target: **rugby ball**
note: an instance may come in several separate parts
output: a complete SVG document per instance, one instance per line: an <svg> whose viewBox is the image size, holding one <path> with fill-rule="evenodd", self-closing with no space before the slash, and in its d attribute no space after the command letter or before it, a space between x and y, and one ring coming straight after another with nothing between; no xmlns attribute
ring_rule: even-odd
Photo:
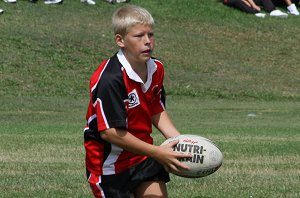
<svg viewBox="0 0 300 198"><path fill-rule="evenodd" d="M174 174L182 177L193 178L205 177L213 173L219 169L222 164L223 160L223 156L221 152L217 146L210 140L206 138L196 135L185 134L174 137L170 138L163 142L162 145L165 145L175 140L179 140L178 144L173 147L173 151L181 153L190 153L192 156L192 158L184 158L178 159L190 168L190 170L185 170L179 173L177 172L171 172Z"/></svg>

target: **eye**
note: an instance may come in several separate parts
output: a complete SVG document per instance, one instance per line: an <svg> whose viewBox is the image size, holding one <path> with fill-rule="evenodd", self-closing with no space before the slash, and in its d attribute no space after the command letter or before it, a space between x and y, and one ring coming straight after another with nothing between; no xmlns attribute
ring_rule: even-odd
<svg viewBox="0 0 300 198"><path fill-rule="evenodd" d="M144 36L144 34L137 34L133 37L138 37L139 38Z"/></svg>
<svg viewBox="0 0 300 198"><path fill-rule="evenodd" d="M149 38L150 37L153 37L155 35L153 34L155 33L152 32L148 33Z"/></svg>

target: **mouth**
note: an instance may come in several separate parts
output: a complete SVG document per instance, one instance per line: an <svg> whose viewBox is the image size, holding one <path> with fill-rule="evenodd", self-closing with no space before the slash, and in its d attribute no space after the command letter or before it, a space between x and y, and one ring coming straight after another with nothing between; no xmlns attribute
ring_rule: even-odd
<svg viewBox="0 0 300 198"><path fill-rule="evenodd" d="M152 50L150 49L142 51L143 54L151 54Z"/></svg>

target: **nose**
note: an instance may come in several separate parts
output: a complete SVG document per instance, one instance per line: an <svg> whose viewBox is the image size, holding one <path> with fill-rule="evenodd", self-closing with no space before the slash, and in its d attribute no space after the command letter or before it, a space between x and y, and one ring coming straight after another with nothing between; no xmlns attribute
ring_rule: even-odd
<svg viewBox="0 0 300 198"><path fill-rule="evenodd" d="M149 44L151 41L151 40L149 36L149 35L146 34L144 37L144 42L145 44Z"/></svg>
<svg viewBox="0 0 300 198"><path fill-rule="evenodd" d="M145 44L150 44L154 42L154 36L152 32L149 32L144 35L144 40Z"/></svg>

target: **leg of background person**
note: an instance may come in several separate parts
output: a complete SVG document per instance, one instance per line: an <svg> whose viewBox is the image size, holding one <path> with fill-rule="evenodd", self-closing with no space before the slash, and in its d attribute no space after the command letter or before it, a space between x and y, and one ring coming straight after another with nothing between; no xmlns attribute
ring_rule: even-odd
<svg viewBox="0 0 300 198"><path fill-rule="evenodd" d="M299 12L296 5L300 4L299 3L299 0L272 0L275 6L280 6L285 7L286 5L289 14L297 16L299 15Z"/></svg>
<svg viewBox="0 0 300 198"><path fill-rule="evenodd" d="M276 10L276 8L272 1L270 0L254 0L255 3L264 7L262 8L267 12L273 12L271 11Z"/></svg>
<svg viewBox="0 0 300 198"><path fill-rule="evenodd" d="M257 1L257 3L263 5L264 9L265 9L265 11L270 13L270 16L275 17L285 18L288 17L288 14L281 11L282 10L276 9L276 8L273 2L271 1L273 0L254 0L255 2Z"/></svg>
<svg viewBox="0 0 300 198"><path fill-rule="evenodd" d="M285 4L289 6L290 5L293 3L289 0L284 0Z"/></svg>
<svg viewBox="0 0 300 198"><path fill-rule="evenodd" d="M290 0L284 0L285 4L286 2L287 9L289 14L297 16L299 15L299 12L295 3Z"/></svg>
<svg viewBox="0 0 300 198"><path fill-rule="evenodd" d="M258 11L251 7L249 3L247 1L243 0L228 0L225 2L224 0L224 4L225 4L229 6L234 7L244 12L253 14L258 13Z"/></svg>
<svg viewBox="0 0 300 198"><path fill-rule="evenodd" d="M251 7L251 4L246 0L240 0L249 7Z"/></svg>
<svg viewBox="0 0 300 198"><path fill-rule="evenodd" d="M275 6L283 6L287 5L288 6L292 4L293 3L297 5L299 2L299 0L293 0L295 1L291 0L272 0Z"/></svg>
<svg viewBox="0 0 300 198"><path fill-rule="evenodd" d="M280 6L291 5L291 1L289 0L272 0L273 4L276 6Z"/></svg>
<svg viewBox="0 0 300 198"><path fill-rule="evenodd" d="M297 7L299 4L300 0L292 0L292 4L293 2Z"/></svg>

